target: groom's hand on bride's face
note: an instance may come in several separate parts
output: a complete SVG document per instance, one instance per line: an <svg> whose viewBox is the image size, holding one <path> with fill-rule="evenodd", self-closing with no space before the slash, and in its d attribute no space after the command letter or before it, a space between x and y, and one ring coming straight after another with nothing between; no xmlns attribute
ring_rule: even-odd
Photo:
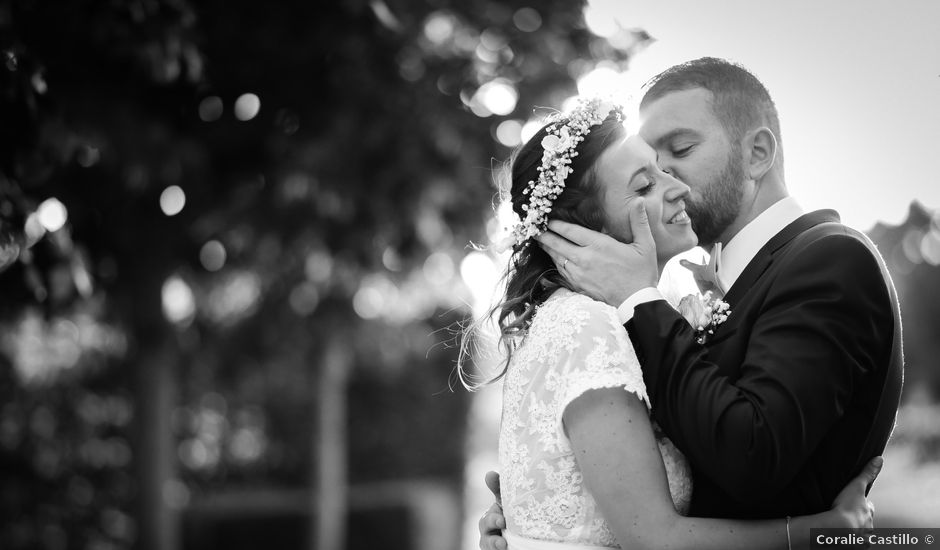
<svg viewBox="0 0 940 550"><path fill-rule="evenodd" d="M559 272L580 292L616 307L634 293L644 288L657 286L658 272L656 250L643 200L638 197L632 206L630 220L634 241L628 244L622 243L607 235L576 225L555 220L548 223L549 231L536 238L552 258Z"/></svg>

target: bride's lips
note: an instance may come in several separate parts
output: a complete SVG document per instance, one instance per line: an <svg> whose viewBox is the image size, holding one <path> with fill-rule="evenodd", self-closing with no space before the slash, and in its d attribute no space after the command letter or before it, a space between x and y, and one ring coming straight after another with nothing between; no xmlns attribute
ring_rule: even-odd
<svg viewBox="0 0 940 550"><path fill-rule="evenodd" d="M690 224L691 222L689 216L684 209L678 212L671 217L665 224L675 224L679 225Z"/></svg>

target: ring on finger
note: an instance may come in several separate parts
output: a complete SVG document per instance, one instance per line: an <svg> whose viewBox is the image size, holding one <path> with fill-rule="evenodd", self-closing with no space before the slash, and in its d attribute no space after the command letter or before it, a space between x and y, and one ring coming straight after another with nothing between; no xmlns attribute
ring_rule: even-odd
<svg viewBox="0 0 940 550"><path fill-rule="evenodd" d="M569 259L567 258L563 261L562 269L567 269L567 264L569 263Z"/></svg>

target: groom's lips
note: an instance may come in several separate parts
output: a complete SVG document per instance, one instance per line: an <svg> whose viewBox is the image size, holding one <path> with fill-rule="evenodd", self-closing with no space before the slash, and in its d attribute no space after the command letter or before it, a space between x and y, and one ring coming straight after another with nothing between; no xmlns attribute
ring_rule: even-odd
<svg viewBox="0 0 940 550"><path fill-rule="evenodd" d="M667 224L690 224L690 219L688 215L685 210L681 210L670 218L667 222Z"/></svg>

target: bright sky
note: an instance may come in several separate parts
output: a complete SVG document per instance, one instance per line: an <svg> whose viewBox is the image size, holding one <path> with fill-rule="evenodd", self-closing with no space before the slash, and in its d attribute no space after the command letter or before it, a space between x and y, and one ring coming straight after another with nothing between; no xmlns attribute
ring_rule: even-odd
<svg viewBox="0 0 940 550"><path fill-rule="evenodd" d="M742 64L762 79L777 104L781 120L788 187L805 209L836 208L845 223L866 231L879 220L894 224L904 221L910 201L917 199L930 208L940 208L940 180L934 164L940 157L940 0L725 0L717 3L694 0L591 0L585 14L591 29L602 32L615 19L626 28L641 27L658 40L632 61L629 82L637 84L672 64L704 56L722 57Z"/></svg>

